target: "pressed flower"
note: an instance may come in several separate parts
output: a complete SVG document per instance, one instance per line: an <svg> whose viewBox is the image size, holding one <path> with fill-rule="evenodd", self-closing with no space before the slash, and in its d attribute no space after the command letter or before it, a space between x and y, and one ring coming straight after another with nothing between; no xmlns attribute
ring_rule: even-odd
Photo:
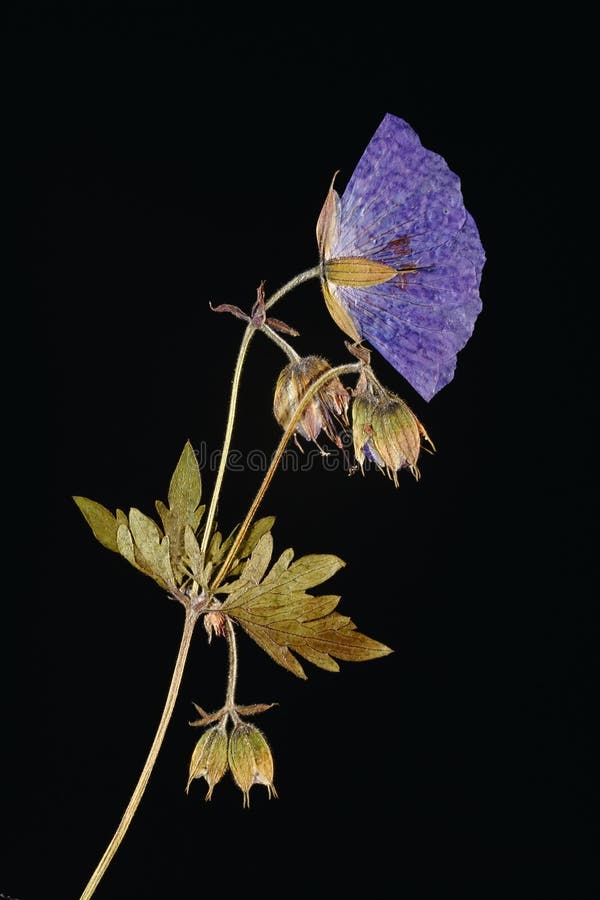
<svg viewBox="0 0 600 900"><path fill-rule="evenodd" d="M335 429L336 420L348 424L347 413L350 397L339 378L333 377L322 387L308 403L297 425L296 432L308 441L315 441L322 430L337 446L340 442ZM309 388L317 379L331 368L327 360L317 356L300 357L289 363L281 372L276 385L273 407L275 418L284 430L288 426L301 401Z"/></svg>
<svg viewBox="0 0 600 900"><path fill-rule="evenodd" d="M416 479L420 477L417 463L423 441L427 441L433 449L433 444L422 424L404 401L381 386L369 368L365 368L361 374L355 393L352 408L352 428L355 457L362 470L366 459L372 461L398 485L397 473L403 468L408 468Z"/></svg>
<svg viewBox="0 0 600 900"><path fill-rule="evenodd" d="M442 157L424 148L415 132L406 122L388 113L380 124L353 173L341 198L331 186L317 223L317 237L320 255L322 289L329 312L338 326L354 341L368 340L395 369L403 375L425 400L430 400L454 375L456 356L469 339L481 307L479 288L485 255L474 220L465 209L458 176L452 172Z"/></svg>

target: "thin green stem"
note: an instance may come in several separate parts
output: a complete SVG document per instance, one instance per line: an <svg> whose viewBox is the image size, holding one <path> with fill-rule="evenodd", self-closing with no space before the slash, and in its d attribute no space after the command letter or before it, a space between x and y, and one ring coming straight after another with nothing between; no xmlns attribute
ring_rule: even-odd
<svg viewBox="0 0 600 900"><path fill-rule="evenodd" d="M211 535L218 502L222 486L230 448L237 407L237 402L242 371L248 348L255 331L254 326L248 325L245 330L239 350L233 377L225 435L218 470L204 527L204 531L200 549L201 555L204 558Z"/></svg>
<svg viewBox="0 0 600 900"><path fill-rule="evenodd" d="M205 555L211 535L227 463L237 408L237 402L242 371L249 345L256 330L250 323L245 330L239 350L233 377L226 427L222 450L209 508L205 522L204 531L200 549L203 557ZM265 309L271 308L279 299L304 282L319 275L320 270L318 266L297 275L281 287L265 304Z"/></svg>
<svg viewBox="0 0 600 900"><path fill-rule="evenodd" d="M142 798L155 763L174 709L195 625L200 613L198 606L189 606L186 610L186 614L183 632L165 704L157 730L146 761L132 796L114 835L79 900L89 900L92 896L121 844Z"/></svg>
<svg viewBox="0 0 600 900"><path fill-rule="evenodd" d="M319 377L307 390L290 421L272 458L271 462L252 504L220 569L210 587L211 592L215 591L226 577L240 547L275 473L288 442L293 435L305 409L318 391L332 378L360 371L362 363L351 363L338 366L329 370Z"/></svg>

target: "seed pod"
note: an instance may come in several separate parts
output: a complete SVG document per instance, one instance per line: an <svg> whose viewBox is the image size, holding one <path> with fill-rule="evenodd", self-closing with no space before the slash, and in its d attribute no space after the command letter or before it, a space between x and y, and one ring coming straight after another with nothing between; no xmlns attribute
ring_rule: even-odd
<svg viewBox="0 0 600 900"><path fill-rule="evenodd" d="M315 441L322 430L336 445L339 439L335 429L335 419L347 424L347 413L350 397L339 378L334 377L328 381L308 403L296 427L296 432L308 441ZM312 384L332 367L326 360L316 356L308 356L289 363L281 372L276 385L273 408L275 418L283 429L287 428L301 401Z"/></svg>
<svg viewBox="0 0 600 900"><path fill-rule="evenodd" d="M416 480L420 477L417 463L423 440L434 446L423 426L405 402L400 398L384 389L375 378L370 369L365 368L359 378L352 407L352 426L355 457L362 469L366 459L372 461L398 485L397 471L408 467Z"/></svg>
<svg viewBox="0 0 600 900"><path fill-rule="evenodd" d="M228 766L228 736L221 724L207 730L198 741L191 757L188 782L186 788L186 794L193 779L204 777L208 784L209 788L205 799L210 800L214 787L221 779L227 770Z"/></svg>
<svg viewBox="0 0 600 900"><path fill-rule="evenodd" d="M249 807L249 791L253 784L264 784L267 788L269 798L278 796L273 784L274 767L272 755L268 744L262 732L254 726L248 723L240 723L234 727L230 737L228 755L230 769L238 787L242 790L244 796L243 805Z"/></svg>

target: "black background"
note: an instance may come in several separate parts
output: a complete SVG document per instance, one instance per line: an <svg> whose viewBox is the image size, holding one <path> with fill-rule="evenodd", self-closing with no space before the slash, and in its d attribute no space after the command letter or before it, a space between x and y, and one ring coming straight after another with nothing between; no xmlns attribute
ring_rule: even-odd
<svg viewBox="0 0 600 900"><path fill-rule="evenodd" d="M135 821L97 893L98 900L196 898L222 888L242 895L579 898L598 896L593 854L592 729L595 712L591 579L590 386L592 330L575 271L578 238L567 203L584 171L568 161L582 136L576 106L578 69L565 74L561 54L570 37L546 26L531 34L497 23L449 22L366 9L354 24L246 19L229 10L218 25L190 7L50 4L42 9L20 4L4 32L7 144L17 152L7 182L17 188L17 287L6 297L5 443L15 456L6 476L11 537L4 554L11 585L4 598L1 894L23 900L78 897L119 820L153 738L175 658L184 615L156 586L96 543L70 498L75 494L152 514L186 440L208 452L218 449L224 429L228 388L243 324L210 311L209 302L250 306L263 278L268 294L316 261L315 222L334 170L342 187L386 111L402 117L461 176L466 204L478 224L488 258L482 282L484 309L451 383L428 405L381 359L375 364L382 381L405 398L426 426L439 451L422 459L420 483L403 474L398 489L375 472L351 478L316 461L307 472L280 471L262 507L276 516L275 550L336 553L348 563L325 588L342 594L340 610L396 652L376 662L344 665L336 675L306 665L308 681L294 679L241 634L239 702L279 702L260 719L276 758L277 802L256 786L248 811L228 775L205 805L203 782L184 795L188 761L198 733L188 727L194 701L211 710L223 701L225 648L198 633L163 749ZM258 335L245 370L234 447L270 453L280 435L271 413L272 388L284 358ZM296 349L345 362L343 339L326 313L316 281L282 300L275 313L301 331ZM259 472L228 474L218 516L225 529L240 521L258 485ZM207 492L215 473L204 467Z"/></svg>

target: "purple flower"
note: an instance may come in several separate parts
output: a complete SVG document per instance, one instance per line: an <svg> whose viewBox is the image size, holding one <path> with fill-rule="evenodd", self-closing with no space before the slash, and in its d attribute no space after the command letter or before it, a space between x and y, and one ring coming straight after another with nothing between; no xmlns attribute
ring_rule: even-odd
<svg viewBox="0 0 600 900"><path fill-rule="evenodd" d="M481 307L479 288L485 255L475 223L464 207L459 178L451 172L443 158L424 148L414 130L401 119L387 113L375 133L353 173L341 198L331 186L316 226L321 262L321 283L328 310L339 327L355 341L368 340L395 369L401 373L426 401L452 380L457 354L469 339Z"/></svg>

